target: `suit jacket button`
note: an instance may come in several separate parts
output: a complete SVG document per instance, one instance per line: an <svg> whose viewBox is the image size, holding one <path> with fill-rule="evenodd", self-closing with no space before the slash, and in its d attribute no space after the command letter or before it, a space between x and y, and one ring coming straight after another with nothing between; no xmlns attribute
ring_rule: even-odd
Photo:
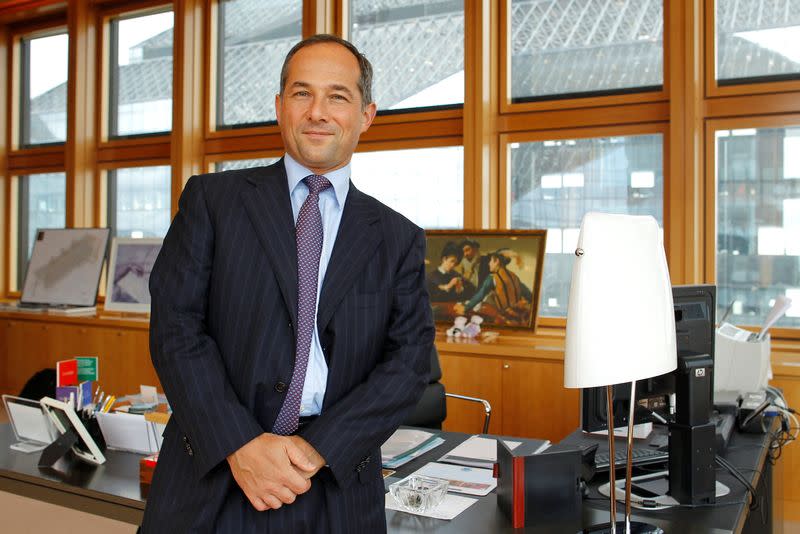
<svg viewBox="0 0 800 534"><path fill-rule="evenodd" d="M275 384L275 390L280 393L283 393L286 389L286 385L284 382L280 381Z"/></svg>

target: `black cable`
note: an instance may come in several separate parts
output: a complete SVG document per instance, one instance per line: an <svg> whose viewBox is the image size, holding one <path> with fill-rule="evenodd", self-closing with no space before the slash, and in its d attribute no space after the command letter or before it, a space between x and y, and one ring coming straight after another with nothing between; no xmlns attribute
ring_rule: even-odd
<svg viewBox="0 0 800 534"><path fill-rule="evenodd" d="M716 457L716 463L724 468L745 487L751 495L751 501L749 507L751 511L758 509L760 503L757 498L756 490L752 485L737 468L724 458L718 455Z"/></svg>

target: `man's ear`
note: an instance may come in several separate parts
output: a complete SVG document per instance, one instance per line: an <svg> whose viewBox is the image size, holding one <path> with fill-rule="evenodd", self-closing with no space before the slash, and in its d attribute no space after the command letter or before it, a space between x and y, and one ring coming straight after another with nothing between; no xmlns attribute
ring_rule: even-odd
<svg viewBox="0 0 800 534"><path fill-rule="evenodd" d="M281 96L279 92L275 97L275 103L276 119L279 125L280 124Z"/></svg>
<svg viewBox="0 0 800 534"><path fill-rule="evenodd" d="M367 105L362 113L363 113L364 121L362 124L361 133L366 132L371 125L376 115L377 109L377 105L373 102Z"/></svg>

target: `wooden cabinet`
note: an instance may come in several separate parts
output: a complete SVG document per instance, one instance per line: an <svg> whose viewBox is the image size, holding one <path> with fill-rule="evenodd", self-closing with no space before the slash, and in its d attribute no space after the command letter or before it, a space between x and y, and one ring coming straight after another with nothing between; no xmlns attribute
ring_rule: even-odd
<svg viewBox="0 0 800 534"><path fill-rule="evenodd" d="M579 424L579 391L563 388L563 341L553 340L536 341L510 338L491 344L473 344L449 342L443 338L437 339L443 376L442 381L447 391L487 399L492 405L491 433L512 436L543 438L556 442L574 430ZM448 398L448 415L444 425L447 430L475 433L481 430L483 409L478 405Z"/></svg>
<svg viewBox="0 0 800 534"><path fill-rule="evenodd" d="M155 385L161 387L150 360L148 323L144 321L88 318L58 318L23 315L0 317L0 353L3 359L1 381L2 391L14 394L19 393L26 381L36 372L42 369L55 366L56 361L76 356L97 356L99 360L99 382L104 390L120 395L139 391L139 384Z"/></svg>
<svg viewBox="0 0 800 534"><path fill-rule="evenodd" d="M776 478L782 486L782 492L775 488L774 494L783 498L782 506L784 517L787 521L800 522L800 466L800 443L794 441L784 446L776 467ZM783 391L789 406L797 410L800 405L800 351L793 347L783 346L779 343L773 343L773 353L772 358L774 378L770 383Z"/></svg>

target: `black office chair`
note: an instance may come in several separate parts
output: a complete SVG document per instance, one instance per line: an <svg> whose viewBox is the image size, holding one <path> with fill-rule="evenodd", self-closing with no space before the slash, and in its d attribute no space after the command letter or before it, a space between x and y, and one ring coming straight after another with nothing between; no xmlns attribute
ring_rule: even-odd
<svg viewBox="0 0 800 534"><path fill-rule="evenodd" d="M415 426L436 429L440 430L447 415L446 402L447 397L483 404L485 414L483 428L484 435L488 432L491 414L491 405L487 400L473 397L450 393L446 393L443 385L440 381L442 374L437 350L434 344L431 353L431 369L428 384L420 400L412 413L402 424L409 426Z"/></svg>

